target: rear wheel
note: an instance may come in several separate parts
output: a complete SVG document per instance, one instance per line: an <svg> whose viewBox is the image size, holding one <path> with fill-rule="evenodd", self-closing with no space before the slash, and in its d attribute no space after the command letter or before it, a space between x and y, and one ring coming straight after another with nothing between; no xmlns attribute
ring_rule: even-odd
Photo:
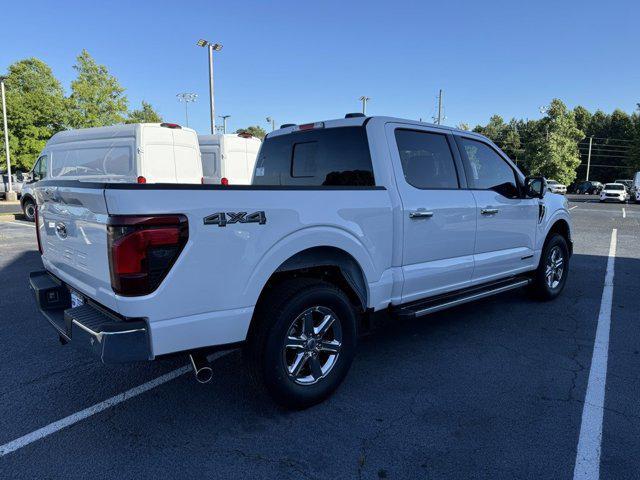
<svg viewBox="0 0 640 480"><path fill-rule="evenodd" d="M22 207L24 215L28 221L35 221L35 211L36 207L35 203L31 198L27 198L23 203Z"/></svg>
<svg viewBox="0 0 640 480"><path fill-rule="evenodd" d="M354 356L356 344L356 313L347 296L332 284L312 279L294 279L279 285L262 300L257 312L256 324L252 328L245 349L245 357L251 378L259 389L264 390L280 404L290 408L306 408L324 400L337 388L346 376Z"/></svg>
<svg viewBox="0 0 640 480"><path fill-rule="evenodd" d="M567 280L569 261L569 252L566 240L561 234L553 233L547 240L543 249L539 266L534 275L534 280L532 285L534 294L540 299L545 300L550 300L556 298L563 290Z"/></svg>

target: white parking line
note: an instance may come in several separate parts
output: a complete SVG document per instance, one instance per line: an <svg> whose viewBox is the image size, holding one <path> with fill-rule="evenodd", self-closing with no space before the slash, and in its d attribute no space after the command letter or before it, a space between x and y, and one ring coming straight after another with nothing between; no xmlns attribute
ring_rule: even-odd
<svg viewBox="0 0 640 480"><path fill-rule="evenodd" d="M5 444L0 447L0 457L4 456L61 430L67 427L141 394L179 377L192 370L190 365L186 365L124 392L59 420ZM226 351L224 352L216 352L208 357L211 362L217 359L232 352L233 351Z"/></svg>
<svg viewBox="0 0 640 480"><path fill-rule="evenodd" d="M622 209L622 217L625 218L626 218L626 211L624 207Z"/></svg>
<svg viewBox="0 0 640 480"><path fill-rule="evenodd" d="M35 225L30 223L26 223L15 221L9 221L5 223L7 223L15 225L19 225L21 226L35 228Z"/></svg>
<svg viewBox="0 0 640 480"><path fill-rule="evenodd" d="M606 380L613 293L614 267L617 243L617 229L613 229L611 239L601 302L590 370L586 394L584 404L574 472L574 480L598 480L599 476Z"/></svg>
<svg viewBox="0 0 640 480"><path fill-rule="evenodd" d="M577 205L570 207L569 210L572 210L578 207L578 205Z"/></svg>

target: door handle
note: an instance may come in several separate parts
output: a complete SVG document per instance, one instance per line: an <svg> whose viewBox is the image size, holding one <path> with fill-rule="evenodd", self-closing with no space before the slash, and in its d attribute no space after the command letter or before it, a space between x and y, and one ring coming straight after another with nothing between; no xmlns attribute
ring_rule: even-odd
<svg viewBox="0 0 640 480"><path fill-rule="evenodd" d="M481 209L481 214L484 215L491 215L496 214L500 211L498 209L494 208L487 208L485 209Z"/></svg>
<svg viewBox="0 0 640 480"><path fill-rule="evenodd" d="M432 217L435 213L431 211L421 210L417 210L409 213L409 216L411 219L428 218Z"/></svg>

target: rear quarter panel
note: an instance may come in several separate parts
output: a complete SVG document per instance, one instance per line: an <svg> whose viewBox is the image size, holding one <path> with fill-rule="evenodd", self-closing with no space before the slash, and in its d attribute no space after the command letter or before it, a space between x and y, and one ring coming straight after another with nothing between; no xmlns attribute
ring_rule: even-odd
<svg viewBox="0 0 640 480"><path fill-rule="evenodd" d="M392 234L392 211L387 190L382 189L370 190L266 190L144 189L106 189L105 196L110 215L182 213L189 218L189 241L168 275L156 291L144 297L117 297L119 313L133 317L147 317L151 323L191 316L215 316L216 312L251 310L267 280L280 264L298 252L314 246L334 246L352 255L360 265L368 285L375 284L391 266ZM231 223L224 227L204 224L204 218L218 212L252 212L265 211L266 223Z"/></svg>

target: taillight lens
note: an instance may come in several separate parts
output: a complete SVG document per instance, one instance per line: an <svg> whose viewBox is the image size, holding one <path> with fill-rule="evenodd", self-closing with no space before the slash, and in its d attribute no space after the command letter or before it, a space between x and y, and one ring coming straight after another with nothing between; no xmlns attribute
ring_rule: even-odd
<svg viewBox="0 0 640 480"><path fill-rule="evenodd" d="M162 215L160 216L114 216L109 218L108 227L108 242L111 284L115 293L125 296L136 296L149 294L159 286L177 259L188 239L188 223L185 215Z"/></svg>
<svg viewBox="0 0 640 480"><path fill-rule="evenodd" d="M229 184L229 182L227 178L226 177L222 177L220 182L222 186L228 186Z"/></svg>
<svg viewBox="0 0 640 480"><path fill-rule="evenodd" d="M38 207L36 204L35 209L35 215L34 217L36 230L36 234L37 244L39 252L42 256L43 250L40 237L40 231L39 218Z"/></svg>

